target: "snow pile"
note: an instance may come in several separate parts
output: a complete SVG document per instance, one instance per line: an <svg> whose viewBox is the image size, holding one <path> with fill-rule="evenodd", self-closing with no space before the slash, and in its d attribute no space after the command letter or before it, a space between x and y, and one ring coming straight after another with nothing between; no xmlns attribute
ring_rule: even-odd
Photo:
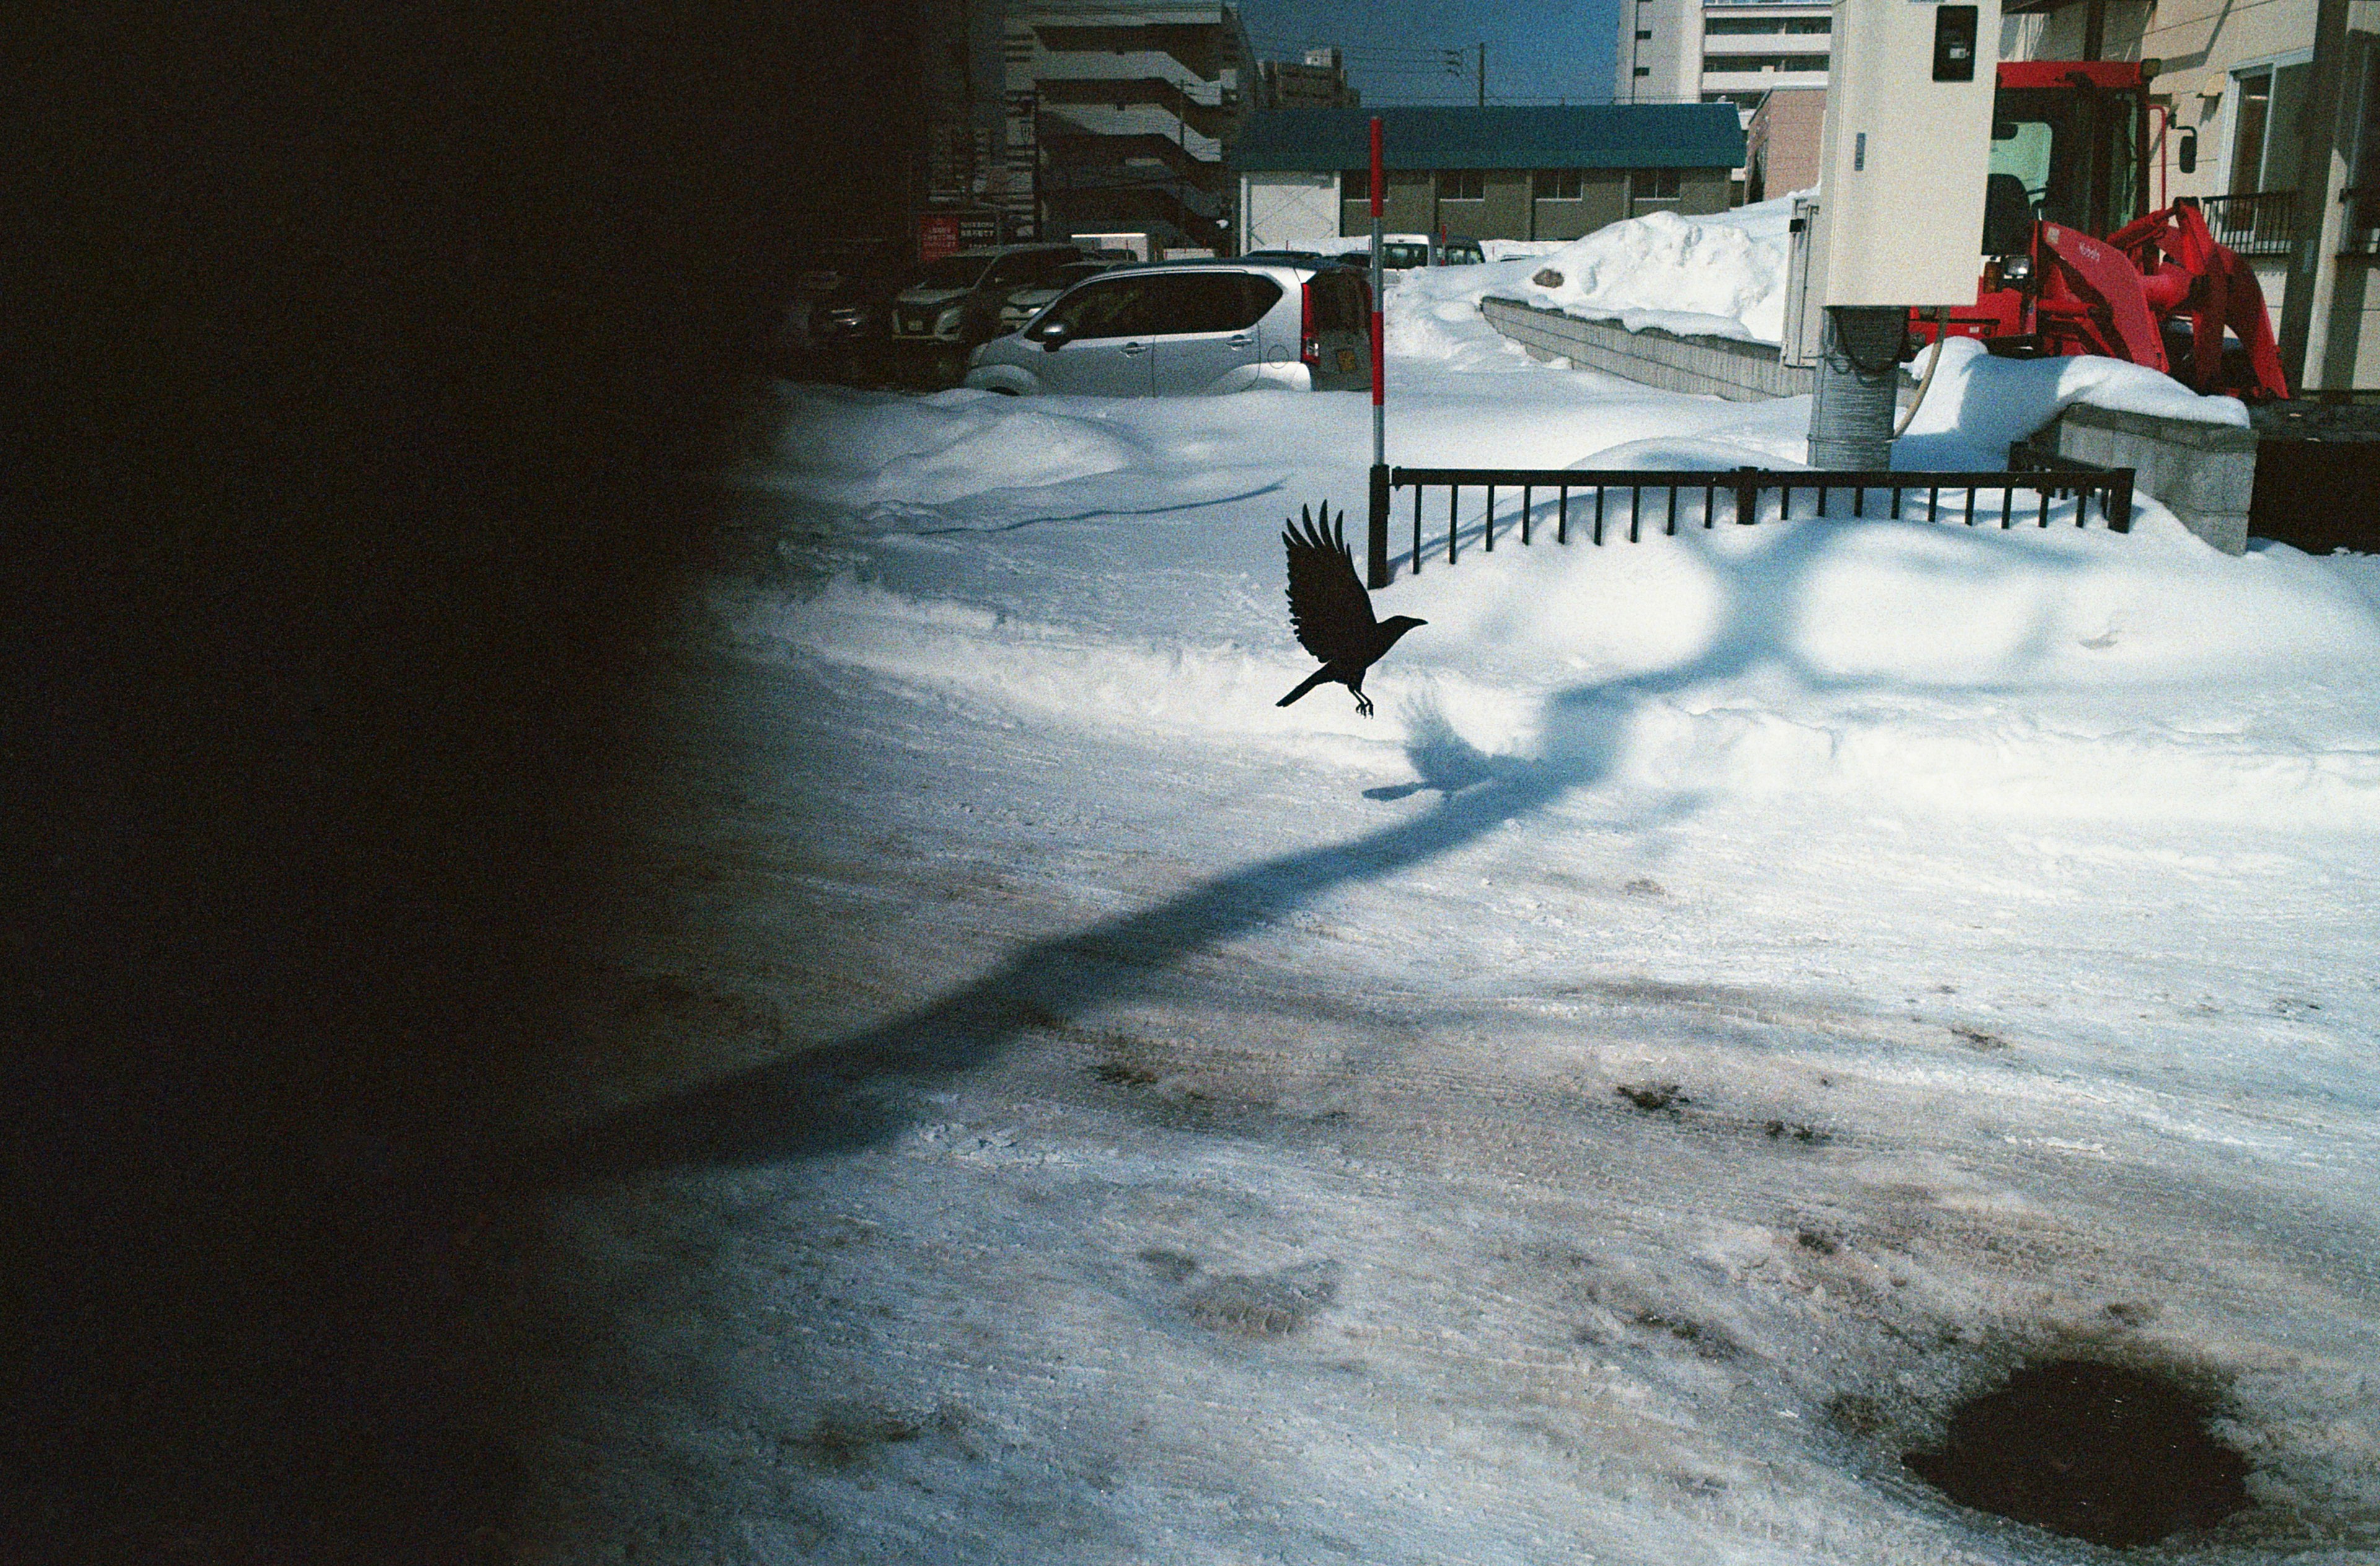
<svg viewBox="0 0 2380 1566"><path fill-rule="evenodd" d="M916 400L825 387L801 386L786 391L786 435L772 472L786 492L832 503L888 500L932 505L996 491L1041 486L1111 472L1133 464L1140 455L1132 444L1092 419L1015 407L1013 400L980 391L953 390Z"/></svg>
<svg viewBox="0 0 2380 1566"><path fill-rule="evenodd" d="M1570 244L1506 245L1484 266L1415 270L1383 306L1391 352L1459 369L1503 368L1467 327L1484 297L1515 298L1584 318L1615 321L1632 332L1647 328L1776 344L1781 340L1791 194L1721 214L1689 217L1660 212L1614 224ZM2249 416L2238 398L2199 395L2166 374L2122 361L2083 355L2029 361L1988 358L1972 340L1953 339L1900 457L1902 467L2001 465L2009 443L2043 427L2065 407L2078 404L2153 416L2245 428ZM1535 281L1548 272L1560 275L1559 285Z"/></svg>
<svg viewBox="0 0 2380 1566"><path fill-rule="evenodd" d="M2063 356L2028 360L1994 358L1972 339L1953 338L1944 342L1940 367L1903 440L1896 444L1895 463L1906 467L2002 466L2009 443L2045 427L2064 408L2079 404L2156 417L2244 428L2250 423L2244 405L2235 397L2200 395L2162 371L2098 356ZM1924 358L1912 369L1922 373Z"/></svg>
<svg viewBox="0 0 2380 1566"><path fill-rule="evenodd" d="M1500 501L1497 552L1485 552L1476 491L1459 517L1460 568L1444 570L1443 498L1433 496L1422 571L1411 572L1410 514L1401 503L1390 539L1400 576L1381 604L1431 622L1398 648L1387 675L1484 765L1560 770L1575 755L1580 712L1596 713L1594 781L1653 793L1717 786L1742 797L1898 798L1976 814L2380 822L2380 755L2338 746L2339 714L2321 699L2340 670L2380 662L2380 624L2353 583L2281 549L2240 560L2217 556L2148 502L2130 535L2037 526L2025 501L2005 532L1990 502L1979 526L1808 522L1702 528L1699 493L1685 492L1680 534L1667 537L1667 494L1649 494L1638 542L1626 543L1625 495L1609 496L1606 545L1587 543L1589 497L1572 496L1570 545L1551 544L1556 500L1535 497L1535 547L1518 549L1514 494ZM914 690L947 690L1058 726L1153 728L1280 746L1366 769L1405 736L1359 718L1333 688L1285 711L1272 704L1311 667L1285 630L1278 586L1280 519L1311 496L1335 498L1359 535L1366 407L1357 397L1019 400L842 396L822 400L779 488L861 504L818 590L728 608L748 641ZM1805 405L1677 398L1551 370L1479 377L1446 359L1402 365L1395 444L1439 463L1603 469L1773 465L1800 443ZM1977 467L2076 395L2155 378L2127 366L1998 361L1953 343L1904 461ZM1445 340L1518 371L1474 316Z"/></svg>
<svg viewBox="0 0 2380 1566"><path fill-rule="evenodd" d="M1662 211L1616 223L1584 237L1536 254L1470 267L1415 270L1390 296L1388 309L1420 313L1459 300L1474 307L1489 293L1589 318L1618 320L1631 331L1655 327L1682 334L1716 335L1773 343L1780 340L1791 195L1722 213L1691 217ZM1548 285L1534 280L1545 271L1560 274L1560 282Z"/></svg>

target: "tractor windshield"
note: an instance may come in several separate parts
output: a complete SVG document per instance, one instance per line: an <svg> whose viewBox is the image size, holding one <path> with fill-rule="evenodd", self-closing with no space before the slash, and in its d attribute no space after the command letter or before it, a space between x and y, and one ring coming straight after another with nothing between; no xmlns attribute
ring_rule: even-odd
<svg viewBox="0 0 2380 1566"><path fill-rule="evenodd" d="M2142 100L2137 91L2097 87L2078 77L2070 85L2050 88L2004 88L1997 94L1989 169L1994 176L2008 175L2020 183L2035 217L2101 237L2142 214L2141 158Z"/></svg>

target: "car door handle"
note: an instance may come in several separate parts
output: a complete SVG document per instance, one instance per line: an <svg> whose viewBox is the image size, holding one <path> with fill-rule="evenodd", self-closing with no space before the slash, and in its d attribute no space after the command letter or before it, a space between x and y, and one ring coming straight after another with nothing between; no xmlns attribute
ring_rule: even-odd
<svg viewBox="0 0 2380 1566"><path fill-rule="evenodd" d="M1245 347L1251 346L1251 340L1245 334L1236 334L1228 340L1228 346L1238 347Z"/></svg>
<svg viewBox="0 0 2380 1566"><path fill-rule="evenodd" d="M1128 356L1136 355L1147 351L1147 346L1139 343L1127 343L1120 347L1119 353Z"/></svg>

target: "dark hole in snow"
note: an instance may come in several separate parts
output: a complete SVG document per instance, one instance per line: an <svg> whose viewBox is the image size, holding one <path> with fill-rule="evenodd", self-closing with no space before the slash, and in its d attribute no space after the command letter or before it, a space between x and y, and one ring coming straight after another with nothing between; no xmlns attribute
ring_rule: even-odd
<svg viewBox="0 0 2380 1566"><path fill-rule="evenodd" d="M1615 1093L1627 1099L1639 1110L1650 1112L1666 1111L1693 1102L1680 1092L1678 1083L1640 1086L1620 1086L1615 1088Z"/></svg>
<svg viewBox="0 0 2380 1566"><path fill-rule="evenodd" d="M1940 1451L1904 1453L1904 1464L1958 1503L2101 1545L2125 1547L2153 1543L2182 1531L2206 1527L2252 1504L2243 1482L2250 1465L2238 1452L2217 1442L2206 1429L2211 1409L2196 1396L2167 1381L2124 1368L2083 1361L2057 1361L2018 1369L2003 1389L1971 1400L1954 1412Z"/></svg>
<svg viewBox="0 0 2380 1566"><path fill-rule="evenodd" d="M1797 1143L1815 1145L1831 1141L1830 1135L1800 1123L1789 1123L1779 1119L1772 1119L1766 1123L1766 1134L1771 1140L1782 1140L1789 1135Z"/></svg>

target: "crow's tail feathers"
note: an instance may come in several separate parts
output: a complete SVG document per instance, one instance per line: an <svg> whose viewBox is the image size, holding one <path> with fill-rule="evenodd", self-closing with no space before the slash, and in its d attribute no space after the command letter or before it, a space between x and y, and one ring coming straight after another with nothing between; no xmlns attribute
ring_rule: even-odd
<svg viewBox="0 0 2380 1566"><path fill-rule="evenodd" d="M1276 705L1280 707L1287 707L1331 677L1331 671L1327 666L1318 670L1293 690L1280 699Z"/></svg>

